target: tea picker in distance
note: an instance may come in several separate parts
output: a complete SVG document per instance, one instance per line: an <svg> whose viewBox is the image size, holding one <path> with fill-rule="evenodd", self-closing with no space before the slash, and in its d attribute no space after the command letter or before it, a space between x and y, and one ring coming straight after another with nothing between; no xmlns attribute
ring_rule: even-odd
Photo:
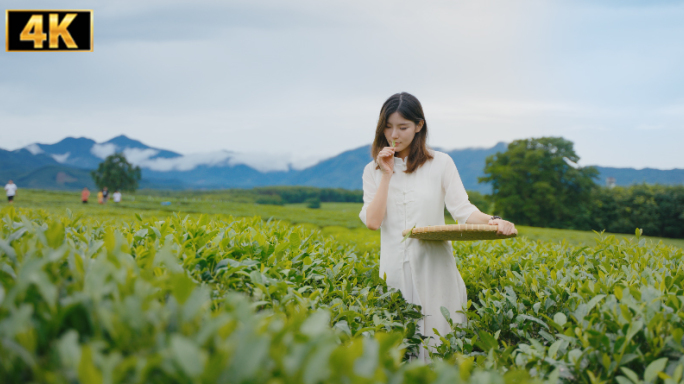
<svg viewBox="0 0 684 384"><path fill-rule="evenodd" d="M453 160L449 155L427 148L427 125L421 104L413 95L403 92L391 96L382 106L372 148L373 160L364 167L363 177L364 203L359 215L364 224L372 230L381 229L380 277L386 276L386 285L399 289L407 301L421 306L424 317L419 321L420 333L431 338L428 345L435 346L440 342L433 329L437 329L443 336L452 330L440 310L442 306L446 308L454 322L461 323L465 322L465 315L457 312L463 310L467 302L466 287L456 265L450 240L426 241L411 238L403 239L402 232L413 227L444 225L444 206L459 223L496 225L496 232L503 237L518 234L513 223L482 213L470 202ZM419 358L426 360L428 356L422 347Z"/></svg>
<svg viewBox="0 0 684 384"><path fill-rule="evenodd" d="M18 188L13 182L12 180L9 180L7 184L6 184L4 188L6 192L7 199L9 204L12 204Z"/></svg>
<svg viewBox="0 0 684 384"><path fill-rule="evenodd" d="M87 187L84 187L81 194L81 199L84 204L88 203L88 199L90 195L90 192Z"/></svg>
<svg viewBox="0 0 684 384"><path fill-rule="evenodd" d="M121 200L122 196L121 192L117 189L113 194L112 196L114 203L119 203Z"/></svg>

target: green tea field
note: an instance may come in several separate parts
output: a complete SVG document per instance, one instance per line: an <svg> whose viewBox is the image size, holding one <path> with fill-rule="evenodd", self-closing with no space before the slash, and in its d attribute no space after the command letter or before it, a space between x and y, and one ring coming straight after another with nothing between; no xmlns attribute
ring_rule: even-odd
<svg viewBox="0 0 684 384"><path fill-rule="evenodd" d="M426 344L415 326L421 309L404 301L399 292L388 288L378 272L379 233L364 228L358 217L360 203L323 203L319 210L296 204L280 206L258 205L248 199L221 193L159 193L142 191L118 204L82 204L75 193L21 190L13 206L0 205L0 382L15 383L460 383L682 383L684 376L684 293L683 240L522 227L518 238L501 241L454 242L454 256L468 290L467 324L453 324L439 347L430 349L431 364L413 358Z"/></svg>

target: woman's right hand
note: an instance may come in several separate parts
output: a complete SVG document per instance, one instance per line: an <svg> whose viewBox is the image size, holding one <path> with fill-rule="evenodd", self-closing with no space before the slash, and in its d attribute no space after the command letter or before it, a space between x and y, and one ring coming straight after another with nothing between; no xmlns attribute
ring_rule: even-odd
<svg viewBox="0 0 684 384"><path fill-rule="evenodd" d="M394 161L395 147L384 147L379 153L375 162L379 165L382 172L387 175L392 175L394 171Z"/></svg>

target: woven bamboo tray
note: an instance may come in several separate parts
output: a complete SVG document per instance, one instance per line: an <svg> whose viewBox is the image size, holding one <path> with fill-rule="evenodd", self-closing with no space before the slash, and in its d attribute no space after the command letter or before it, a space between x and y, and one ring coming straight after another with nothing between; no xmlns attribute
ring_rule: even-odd
<svg viewBox="0 0 684 384"><path fill-rule="evenodd" d="M453 224L449 225L441 225L420 227L404 230L401 236L405 236L411 231L413 232L408 237L423 240L438 240L443 241L445 240L456 241L490 240L505 239L517 236L515 235L503 235L497 234L498 226L485 224Z"/></svg>

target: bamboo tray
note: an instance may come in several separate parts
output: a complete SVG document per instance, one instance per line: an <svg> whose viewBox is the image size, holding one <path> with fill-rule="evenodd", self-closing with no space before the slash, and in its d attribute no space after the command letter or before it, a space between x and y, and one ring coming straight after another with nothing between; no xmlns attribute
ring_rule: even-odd
<svg viewBox="0 0 684 384"><path fill-rule="evenodd" d="M503 235L497 234L498 226L486 224L453 224L449 225L441 225L420 227L404 230L401 235L405 237L412 231L408 237L422 240L459 241L490 240L505 239L515 237L517 235Z"/></svg>

